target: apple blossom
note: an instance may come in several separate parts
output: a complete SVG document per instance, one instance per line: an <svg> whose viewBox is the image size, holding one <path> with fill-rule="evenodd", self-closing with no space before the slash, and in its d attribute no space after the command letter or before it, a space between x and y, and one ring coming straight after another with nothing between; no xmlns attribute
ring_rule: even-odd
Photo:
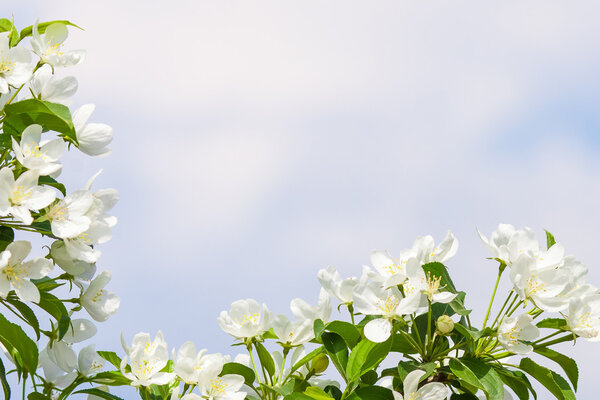
<svg viewBox="0 0 600 400"><path fill-rule="evenodd" d="M99 221L93 221L90 225L87 230L73 237L64 238L64 242L66 251L73 259L83 261L89 263L95 263L100 257L101 251L93 247L95 245L105 243L112 237L112 233L110 227Z"/></svg>
<svg viewBox="0 0 600 400"><path fill-rule="evenodd" d="M39 210L49 205L56 197L55 191L51 188L37 185L39 176L37 171L27 171L23 173L15 180L13 172L10 168L5 167L0 170L0 216L11 215L25 224L30 225L33 221L31 214L31 210Z"/></svg>
<svg viewBox="0 0 600 400"><path fill-rule="evenodd" d="M6 250L0 253L0 297L5 298L10 290L11 286L14 288L15 292L20 299L24 301L38 302L40 299L40 294L36 285L28 279L39 279L45 277L52 270L53 266L52 262L46 258L40 257L28 261L24 261L31 251L31 242L21 240L12 242L7 246Z"/></svg>
<svg viewBox="0 0 600 400"><path fill-rule="evenodd" d="M102 271L97 277L93 279L83 293L80 300L81 304L94 320L101 322L107 320L109 316L113 314L118 310L120 303L119 297L115 294L104 289L110 280L110 271Z"/></svg>
<svg viewBox="0 0 600 400"><path fill-rule="evenodd" d="M79 190L69 194L57 202L51 205L46 213L46 218L50 221L52 233L56 236L63 239L76 237L89 229L92 222L89 217L85 215L90 208L94 200L93 196L88 190Z"/></svg>
<svg viewBox="0 0 600 400"><path fill-rule="evenodd" d="M252 299L239 300L232 303L229 313L223 310L217 319L219 325L223 331L241 340L248 339L260 335L269 329L271 317L271 313L268 309L266 305L262 304L262 310L259 303Z"/></svg>
<svg viewBox="0 0 600 400"><path fill-rule="evenodd" d="M48 64L44 64L35 72L31 80L30 87L35 97L44 101L61 104L68 106L71 102L71 98L77 90L78 86L77 79L71 76L61 78L56 77L53 73L52 67Z"/></svg>
<svg viewBox="0 0 600 400"><path fill-rule="evenodd" d="M533 347L525 342L531 342L539 337L539 329L534 325L532 316L527 314L523 314L516 317L512 317L504 318L498 329L498 340L503 347L510 352L523 355L531 353L533 351Z"/></svg>
<svg viewBox="0 0 600 400"><path fill-rule="evenodd" d="M37 20L33 27L31 45L33 50L40 58L44 62L49 64L53 67L67 67L76 65L82 62L85 56L85 51L81 50L76 50L64 52L62 46L68 35L68 30L64 23L54 23L48 26L43 34L39 33Z"/></svg>
<svg viewBox="0 0 600 400"><path fill-rule="evenodd" d="M126 349L127 356L122 359L120 367L121 373L127 378L131 380L131 386L149 386L154 384L161 385L171 382L175 377L175 373L160 372L167 364L169 358L168 354L167 345L160 331L156 335L155 341L151 341L149 334L141 332L135 335L133 341L131 348ZM128 357L130 360L131 372L126 371Z"/></svg>
<svg viewBox="0 0 600 400"><path fill-rule="evenodd" d="M319 295L317 306L313 307L302 299L298 298L293 299L290 303L290 307L293 315L298 319L304 319L312 321L319 319L324 322L328 322L331 312L331 302L329 294L325 289L321 288Z"/></svg>
<svg viewBox="0 0 600 400"><path fill-rule="evenodd" d="M64 141L59 138L47 141L40 142L41 138L42 129L41 125L33 124L24 129L19 143L12 137L12 146L16 158L22 165L28 169L37 171L42 176L49 175L56 176L59 174L62 167L58 161L64 151L66 146Z"/></svg>
<svg viewBox="0 0 600 400"><path fill-rule="evenodd" d="M354 307L355 311L366 315L378 315L383 318L370 320L364 327L364 333L367 338L374 342L384 342L391 336L392 322L394 319L401 318L405 315L411 314L417 310L419 303L419 296L404 297L397 287L386 289L377 282L369 282L356 287L354 291Z"/></svg>
<svg viewBox="0 0 600 400"><path fill-rule="evenodd" d="M77 377L77 373L75 370L77 363L77 358L74 351L69 346L64 343L59 342L55 342L52 347L47 346L39 353L39 367L42 368L46 381L50 382L57 387L62 388L69 386Z"/></svg>
<svg viewBox="0 0 600 400"><path fill-rule="evenodd" d="M117 190L110 188L106 189L101 189L92 193L94 200L90 208L86 214L92 221L99 221L105 224L109 227L115 226L117 222L117 217L107 214L107 211L111 210L115 206L119 199L119 195ZM97 178L103 170L100 170L88 180L85 189L91 192L91 187L96 178Z"/></svg>
<svg viewBox="0 0 600 400"><path fill-rule="evenodd" d="M198 383L200 371L202 367L202 363L206 348L197 353L195 346L192 341L187 341L179 349L176 356L173 353L174 365L174 371L181 380L186 383L192 385Z"/></svg>
<svg viewBox="0 0 600 400"><path fill-rule="evenodd" d="M198 383L198 387L203 397L210 400L241 400L246 397L246 393L240 391L245 382L243 376L230 374L220 376L224 363L224 357L220 354L211 354L204 357Z"/></svg>
<svg viewBox="0 0 600 400"><path fill-rule="evenodd" d="M353 290L359 283L367 281L373 274L372 270L368 267L363 267L363 272L360 279L353 277L342 279L339 273L335 267L330 266L326 269L321 269L318 273L318 279L322 287L332 296L338 299L342 304L351 304L353 301Z"/></svg>
<svg viewBox="0 0 600 400"><path fill-rule="evenodd" d="M566 318L568 329L577 335L593 342L600 341L600 294L596 293L586 296L572 299L569 304L568 311Z"/></svg>
<svg viewBox="0 0 600 400"><path fill-rule="evenodd" d="M296 346L304 344L308 342L314 338L314 332L313 327L314 323L312 319L301 319L291 322L285 315L279 314L272 319L272 327L274 332L284 346Z"/></svg>
<svg viewBox="0 0 600 400"><path fill-rule="evenodd" d="M75 259L68 253L64 241L60 240L57 240L52 243L50 254L55 263L63 270L76 278L76 282L80 280L88 281L92 279L97 267L95 264Z"/></svg>
<svg viewBox="0 0 600 400"><path fill-rule="evenodd" d="M424 298L425 296L433 303L449 303L458 295L441 289L445 289L441 282L441 276L432 275L429 271L427 275L421 265L410 264L407 269L407 279L403 285L404 292L407 297L416 296L420 293ZM419 303L423 308L427 304L421 299Z"/></svg>
<svg viewBox="0 0 600 400"><path fill-rule="evenodd" d="M9 85L16 87L20 86L27 82L31 76L33 67L30 63L31 58L28 50L22 47L14 47L10 48L9 43L10 30L5 32L0 32L0 93L9 93Z"/></svg>
<svg viewBox="0 0 600 400"><path fill-rule="evenodd" d="M102 156L110 154L111 150L105 147L113 140L113 131L111 127L105 124L97 123L92 123L86 124L88 120L95 108L94 104L88 104L81 107L73 113L73 123L75 130L78 143L78 148L84 153L91 156Z"/></svg>
<svg viewBox="0 0 600 400"><path fill-rule="evenodd" d="M381 383L382 386L392 390L394 400L445 400L448 395L448 389L444 384L437 382L426 383L419 388L419 383L421 379L425 374L426 372L418 369L412 371L407 374L403 381L403 389L404 395L394 390L392 386L392 380L388 378Z"/></svg>
<svg viewBox="0 0 600 400"><path fill-rule="evenodd" d="M88 376L100 372L103 368L105 364L105 360L95 351L95 344L91 344L79 350L77 365L77 371L84 376Z"/></svg>
<svg viewBox="0 0 600 400"><path fill-rule="evenodd" d="M450 231L448 231L443 241L436 247L433 237L429 235L418 238L413 245L413 247L418 253L418 257L423 265L424 264L434 262L444 263L455 255L458 249L458 241Z"/></svg>

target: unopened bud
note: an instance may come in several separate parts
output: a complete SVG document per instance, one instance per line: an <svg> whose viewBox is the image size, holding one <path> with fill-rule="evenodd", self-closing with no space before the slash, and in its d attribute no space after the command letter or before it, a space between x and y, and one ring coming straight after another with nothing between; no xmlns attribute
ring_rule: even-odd
<svg viewBox="0 0 600 400"><path fill-rule="evenodd" d="M314 371L314 373L318 374L324 372L327 368L329 364L329 360L327 356L324 354L318 354L312 361L310 370Z"/></svg>
<svg viewBox="0 0 600 400"><path fill-rule="evenodd" d="M452 332L454 328L454 321L447 315L442 315L437 319L436 323L437 333L440 335L446 335Z"/></svg>

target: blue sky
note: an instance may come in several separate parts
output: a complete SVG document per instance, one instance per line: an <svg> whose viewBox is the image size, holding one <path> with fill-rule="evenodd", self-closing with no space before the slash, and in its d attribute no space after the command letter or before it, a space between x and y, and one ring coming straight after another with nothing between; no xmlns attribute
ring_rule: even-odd
<svg viewBox="0 0 600 400"><path fill-rule="evenodd" d="M64 180L77 189L101 166L105 171L96 185L117 187L123 199L114 211L119 218L113 241L104 246L99 268L113 270L112 288L123 300L118 315L100 326L99 347L118 349L120 331L130 338L137 332L162 330L172 346L191 340L210 351L229 352L230 339L218 329L215 316L237 298L254 297L277 312L287 312L288 301L297 296L315 302L318 293L317 270L334 264L346 275L357 275L372 249L387 249L394 255L420 235L433 234L439 241L450 228L461 241L459 255L450 263L457 285L469 293L470 304L481 314L496 272L475 233L476 226L488 233L500 222L553 231L566 248L590 267L590 281L600 285L596 228L600 222L599 103L600 27L596 18L598 5L590 1L568 4L557 1L507 1L495 5L472 1L428 3L408 2L305 1L298 3L275 1L196 1L144 2L107 0L101 3L58 1L23 1L0 5L3 15L14 14L16 25L27 26L34 20L69 19L87 29L72 34L71 47L88 49L86 63L63 73L76 75L81 85L73 106L93 102L98 106L92 120L114 126L113 155L98 160L71 154L65 161ZM580 396L588 399L593 391L596 347L582 342L572 351L581 363Z"/></svg>

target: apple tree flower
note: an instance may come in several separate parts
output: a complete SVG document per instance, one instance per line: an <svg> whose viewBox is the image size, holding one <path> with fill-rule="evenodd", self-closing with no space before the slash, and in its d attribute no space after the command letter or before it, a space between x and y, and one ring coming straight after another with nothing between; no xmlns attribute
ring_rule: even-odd
<svg viewBox="0 0 600 400"><path fill-rule="evenodd" d="M48 209L45 216L50 221L52 233L56 236L63 239L76 237L89 229L92 220L86 214L90 208L94 200L93 196L88 190L79 190L68 194L62 199L51 205Z"/></svg>
<svg viewBox="0 0 600 400"><path fill-rule="evenodd" d="M387 379L382 381L381 386L385 387L392 390L394 400L445 400L448 395L448 389L444 384L437 382L426 383L419 388L419 383L424 374L426 372L418 369L407 374L403 381L403 387L404 395L394 390L392 386L392 379Z"/></svg>
<svg viewBox="0 0 600 400"><path fill-rule="evenodd" d="M119 194L117 190L110 188L98 190L92 193L94 199L92 204L86 213L87 216L93 221L98 221L103 223L112 228L116 225L117 221L116 217L108 214L107 211L109 211L115 206L119 199ZM88 180L85 189L91 192L91 187L95 180L103 170L100 170Z"/></svg>
<svg viewBox="0 0 600 400"><path fill-rule="evenodd" d="M319 319L324 322L328 322L331 312L331 301L329 295L325 289L321 288L319 295L317 306L312 306L302 299L298 298L293 299L290 303L290 307L293 315L298 319L303 319L312 321Z"/></svg>
<svg viewBox="0 0 600 400"><path fill-rule="evenodd" d="M109 271L102 271L97 277L92 280L81 296L80 303L86 310L94 320L101 322L106 320L119 309L120 302L119 296L103 288L109 283L111 275Z"/></svg>
<svg viewBox="0 0 600 400"><path fill-rule="evenodd" d="M30 63L31 57L29 51L22 47L16 47L10 48L9 43L10 30L5 32L0 32L0 94L8 93L10 89L9 86L17 87L22 85L30 79L33 67Z"/></svg>
<svg viewBox="0 0 600 400"><path fill-rule="evenodd" d="M75 129L79 150L88 155L93 156L102 156L110 154L111 150L106 147L113 140L113 131L111 127L105 124L97 123L86 123L96 107L92 104L83 105L73 113L73 124Z"/></svg>
<svg viewBox="0 0 600 400"><path fill-rule="evenodd" d="M531 300L541 309L547 311L561 311L568 307L568 299L557 296L563 292L568 282L568 275L565 271L555 268L540 268L538 264L538 260L528 253L523 253L512 265L510 272L510 276L515 290L522 300Z"/></svg>
<svg viewBox="0 0 600 400"><path fill-rule="evenodd" d="M110 227L103 223L98 221L93 221L85 232L83 232L73 237L64 238L64 242L67 253L76 260L80 260L89 263L93 263L97 262L101 255L101 251L92 246L104 243L111 239L112 235Z"/></svg>
<svg viewBox="0 0 600 400"><path fill-rule="evenodd" d="M210 354L204 358L198 382L198 388L204 398L212 400L241 400L246 397L246 393L240 390L244 384L244 379L241 375L227 374L220 377L225 361L221 354Z"/></svg>
<svg viewBox="0 0 600 400"><path fill-rule="evenodd" d="M63 388L68 386L77 378L77 373L75 370L77 366L77 357L71 346L63 342L54 342L52 346L48 345L39 353L39 367L41 367L46 381L51 382L55 387Z"/></svg>
<svg viewBox="0 0 600 400"><path fill-rule="evenodd" d="M67 67L76 65L83 61L85 56L85 51L81 50L63 51L63 43L66 39L68 35L68 30L65 24L61 23L54 23L48 26L43 34L39 33L37 20L33 27L31 45L34 53L38 55L43 62L50 64L53 68L60 67Z"/></svg>
<svg viewBox="0 0 600 400"><path fill-rule="evenodd" d="M25 224L30 225L33 221L31 214L31 210L38 210L44 208L54 201L56 194L54 190L50 187L38 186L38 180L39 176L37 171L27 171L23 173L15 180L13 172L10 168L5 167L0 170L0 216L11 215Z"/></svg>
<svg viewBox="0 0 600 400"><path fill-rule="evenodd" d="M50 247L50 254L55 263L62 269L69 274L73 276L78 280L83 280L88 281L92 279L94 274L95 274L96 268L95 264L79 260L72 257L67 251L64 241L60 240L55 240Z"/></svg>
<svg viewBox="0 0 600 400"><path fill-rule="evenodd" d="M577 335L593 342L600 341L600 294L596 292L597 293L578 298L575 298L570 301L566 318L568 329Z"/></svg>
<svg viewBox="0 0 600 400"><path fill-rule="evenodd" d="M99 372L103 369L105 364L105 360L96 352L94 344L90 344L80 350L78 355L77 370L81 375L85 376L89 376Z"/></svg>
<svg viewBox="0 0 600 400"><path fill-rule="evenodd" d="M429 235L418 238L413 245L413 249L417 251L421 263L424 264L434 262L444 263L455 255L458 249L458 241L452 233L448 231L443 241L436 247L433 237Z"/></svg>
<svg viewBox="0 0 600 400"><path fill-rule="evenodd" d="M532 316L527 314L523 314L516 317L508 317L503 320L498 329L498 340L503 347L508 351L513 353L522 355L531 353L533 351L533 347L525 342L531 342L539 337L539 330L533 322Z"/></svg>
<svg viewBox="0 0 600 400"><path fill-rule="evenodd" d="M71 76L59 78L53 74L52 66L44 63L34 74L30 83L31 90L36 98L49 102L61 104L67 106L71 104L71 99L77 90L78 86L76 78Z"/></svg>
<svg viewBox="0 0 600 400"><path fill-rule="evenodd" d="M301 319L294 321L290 321L285 315L279 314L272 319L272 327L274 332L277 336L282 344L282 345L291 347L305 344L314 338L314 331L313 329L314 323L312 319Z"/></svg>
<svg viewBox="0 0 600 400"><path fill-rule="evenodd" d="M397 287L387 289L383 287L377 282L369 282L355 287L354 296L354 310L365 315L377 315L383 317L378 319L374 319L370 321L365 325L364 330L365 337L373 342L381 343L385 341L390 337L392 328L392 321L403 317L416 311L419 305L419 296L404 297Z"/></svg>
<svg viewBox="0 0 600 400"><path fill-rule="evenodd" d="M0 253L0 297L6 298L12 286L19 298L24 301L38 302L40 299L40 294L36 285L28 279L39 279L45 277L53 269L53 265L51 261L43 257L39 257L28 261L24 261L31 251L31 243L27 241L21 240L12 242L7 246L6 250Z"/></svg>
<svg viewBox="0 0 600 400"><path fill-rule="evenodd" d="M222 311L217 319L218 323L222 330L238 339L243 340L252 338L262 334L270 328L271 313L265 304L261 305L253 299L237 300L232 304L229 312Z"/></svg>
<svg viewBox="0 0 600 400"><path fill-rule="evenodd" d="M322 269L319 271L317 276L320 284L329 294L339 300L343 304L351 304L353 301L353 290L360 282L366 282L373 273L369 267L363 267L363 272L360 278L353 277L342 279L341 276L335 267L330 266L326 269Z"/></svg>
<svg viewBox="0 0 600 400"><path fill-rule="evenodd" d="M22 165L28 169L37 171L42 176L49 175L56 176L59 174L62 167L58 161L65 150L65 142L59 138L47 141L41 141L42 127L34 123L23 130L20 142L18 142L12 137L12 146L16 158Z"/></svg>
<svg viewBox="0 0 600 400"><path fill-rule="evenodd" d="M441 283L442 277L433 275L429 272L426 274L422 266L413 264L410 264L407 270L407 280L404 282L403 287L404 292L407 297L416 296L422 297L426 296L431 303L449 303L458 295L442 289L446 288ZM422 306L427 304L422 298L419 302L421 306Z"/></svg>
<svg viewBox="0 0 600 400"><path fill-rule="evenodd" d="M161 385L171 382L175 377L175 373L160 372L167 364L169 357L166 343L160 330L156 336L156 338L152 341L149 334L141 332L135 335L131 347L125 348L127 356L122 359L120 367L121 373L127 378L131 380L131 386L149 386L154 384ZM131 372L126 371L128 360L130 360Z"/></svg>
<svg viewBox="0 0 600 400"><path fill-rule="evenodd" d="M187 340L180 348L177 353L177 355L173 354L174 366L174 371L176 374L184 383L193 385L198 383L200 371L203 363L203 359L206 349L202 349L200 352L196 352L196 348L193 342ZM174 348L172 353L175 353Z"/></svg>

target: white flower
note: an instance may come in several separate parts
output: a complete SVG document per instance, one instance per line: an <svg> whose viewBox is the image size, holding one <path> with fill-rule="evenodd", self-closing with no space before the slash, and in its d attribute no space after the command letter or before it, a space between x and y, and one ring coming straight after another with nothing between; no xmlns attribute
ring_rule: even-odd
<svg viewBox="0 0 600 400"><path fill-rule="evenodd" d="M80 300L81 304L94 320L101 322L107 320L109 316L113 314L118 310L120 303L119 297L115 294L103 288L109 283L111 275L109 271L104 271L91 281L88 287L83 293Z"/></svg>
<svg viewBox="0 0 600 400"><path fill-rule="evenodd" d="M195 346L191 341L188 341L183 344L178 351L176 357L173 353L174 365L174 372L187 384L193 385L198 383L203 356L206 350L204 349L197 353Z"/></svg>
<svg viewBox="0 0 600 400"><path fill-rule="evenodd" d="M572 299L569 305L567 318L566 316L568 329L579 336L595 342L600 341L600 294L596 293L579 298Z"/></svg>
<svg viewBox="0 0 600 400"><path fill-rule="evenodd" d="M31 45L33 50L40 58L44 62L49 64L53 67L67 67L76 65L83 61L86 53L82 50L78 50L63 52L63 43L66 39L68 35L67 27L61 23L55 23L48 26L41 36L38 30L37 20L33 26Z"/></svg>
<svg viewBox="0 0 600 400"><path fill-rule="evenodd" d="M16 86L20 86L28 81L32 72L32 65L30 65L30 54L28 50L22 47L9 48L9 39L10 31L0 33L0 93L9 93L9 85Z"/></svg>
<svg viewBox="0 0 600 400"><path fill-rule="evenodd" d="M383 284L386 287L391 287L402 283L406 278L406 269L407 263L419 263L416 252L412 249L406 249L401 252L399 258L395 260L388 254L380 251L373 251L371 254L371 263L375 269L384 279Z"/></svg>
<svg viewBox="0 0 600 400"><path fill-rule="evenodd" d="M78 355L77 370L80 374L84 376L88 376L99 372L104 368L105 361L95 350L95 344L91 344L81 349Z"/></svg>
<svg viewBox="0 0 600 400"><path fill-rule="evenodd" d="M516 292L522 300L530 299L541 309L547 311L561 311L568 307L568 299L563 297L557 296L563 292L567 285L569 280L567 271L555 268L539 268L538 260L530 255L532 253L523 253L513 262L510 272L510 276Z"/></svg>
<svg viewBox="0 0 600 400"><path fill-rule="evenodd" d="M88 281L92 279L94 274L95 274L96 268L95 264L75 259L68 254L65 244L62 240L57 240L52 243L50 254L55 263L66 272L80 280L84 280Z"/></svg>
<svg viewBox="0 0 600 400"><path fill-rule="evenodd" d="M229 313L223 310L217 319L218 323L223 331L241 340L254 337L263 333L269 329L271 314L266 305L263 304L262 309L259 303L252 299L239 300L232 303Z"/></svg>
<svg viewBox="0 0 600 400"><path fill-rule="evenodd" d="M54 75L51 66L47 64L44 64L35 72L30 84L31 89L36 98L49 102L62 104L66 106L70 105L72 96L74 95L78 87L78 83L75 77L69 76L70 77L59 78Z"/></svg>
<svg viewBox="0 0 600 400"><path fill-rule="evenodd" d="M113 131L111 127L105 124L97 123L93 123L85 124L96 107L92 104L88 104L81 107L73 113L72 119L75 130L78 143L78 148L84 153L91 156L102 156L110 154L111 150L105 147L113 140Z"/></svg>
<svg viewBox="0 0 600 400"><path fill-rule="evenodd" d="M12 146L17 160L25 167L31 170L36 170L41 176L50 175L56 176L60 173L61 165L58 161L65 149L65 143L61 138L40 142L41 138L42 129L41 125L33 124L24 129L22 133L20 142L18 143L12 137Z"/></svg>
<svg viewBox="0 0 600 400"><path fill-rule="evenodd" d="M274 376L281 376L286 377L290 373L290 368L285 365L283 361L283 356L281 352L277 351L273 351L271 354L274 361L275 367L275 371ZM299 361L307 355L303 344L299 346L295 347L293 351L288 355L289 365L293 366ZM307 364L303 364L299 369L295 371L302 376L306 376L309 372ZM252 366L248 364L244 364L251 368Z"/></svg>
<svg viewBox="0 0 600 400"><path fill-rule="evenodd" d="M43 257L39 257L28 261L24 261L31 251L31 243L27 241L16 241L11 243L7 246L6 250L0 253L0 297L6 298L12 286L20 299L24 301L38 302L40 298L39 290L35 284L29 281L29 279L39 279L45 277L52 270L53 266L51 261Z"/></svg>
<svg viewBox="0 0 600 400"><path fill-rule="evenodd" d="M329 295L325 289L321 288L319 295L317 307L313 307L304 300L299 298L293 299L290 303L290 307L293 314L297 319L304 319L313 321L319 319L324 322L328 322L331 312L331 303Z"/></svg>
<svg viewBox="0 0 600 400"><path fill-rule="evenodd" d="M418 257L422 264L437 262L444 263L455 255L458 249L458 241L450 231L448 231L446 236L442 242L436 247L433 237L429 235L418 238L413 245L413 247L418 253Z"/></svg>
<svg viewBox="0 0 600 400"><path fill-rule="evenodd" d="M66 343L72 344L81 342L89 339L95 335L97 331L97 329L93 322L87 319L79 318L75 319L72 319L68 329L64 336L61 340Z"/></svg>
<svg viewBox="0 0 600 400"><path fill-rule="evenodd" d="M211 354L204 357L201 369L198 383L198 387L202 395L209 400L243 400L246 396L246 392L239 392L244 383L244 378L239 375L227 374L229 375L219 376L222 371L224 363L224 357L220 354Z"/></svg>
<svg viewBox="0 0 600 400"><path fill-rule="evenodd" d="M6 167L0 169L0 215L11 215L27 225L30 225L33 221L30 210L38 210L47 206L56 198L55 191L51 188L37 185L39 177L37 171L27 171L23 173L15 180L13 172L10 168Z"/></svg>
<svg viewBox="0 0 600 400"><path fill-rule="evenodd" d="M365 337L371 341L380 343L385 341L391 336L392 322L393 320L415 312L419 305L420 296L410 296L405 298L395 286L387 290L377 282L369 282L355 287L354 296L354 310L365 315L378 315L383 317L369 321L364 328Z"/></svg>
<svg viewBox="0 0 600 400"><path fill-rule="evenodd" d="M282 343L287 346L297 346L308 342L314 338L313 320L309 319L302 319L291 322L285 315L279 314L272 320L272 327L274 332Z"/></svg>
<svg viewBox="0 0 600 400"><path fill-rule="evenodd" d="M323 288L332 296L336 298L344 304L351 304L353 301L353 289L361 282L366 282L373 273L368 267L363 267L363 273L360 279L353 277L345 279L342 279L335 267L329 267L326 269L321 269L318 273L318 279Z"/></svg>
<svg viewBox="0 0 600 400"><path fill-rule="evenodd" d="M120 367L121 373L127 378L131 380L131 386L149 386L154 384L159 385L167 384L175 378L175 373L160 372L167 364L169 358L168 354L167 345L160 331L156 335L155 341L151 341L149 334L141 332L135 335L131 348L125 349L128 355L122 359ZM125 368L127 364L128 356L130 360L131 372L127 372Z"/></svg>
<svg viewBox="0 0 600 400"><path fill-rule="evenodd" d="M119 199L119 195L116 189L109 188L107 189L102 189L98 190L92 194L94 198L92 205L86 214L92 221L99 221L105 224L109 227L114 227L117 222L117 217L107 214L107 211L111 210L115 206ZM86 190L91 191L91 187L96 178L99 176L102 171L102 169L89 179L86 185Z"/></svg>
<svg viewBox="0 0 600 400"><path fill-rule="evenodd" d="M407 374L404 380L403 385L404 395L401 394L393 389L391 377L382 381L380 385L389 389L392 390L394 400L445 400L448 395L448 390L446 386L438 382L427 383L419 388L419 383L425 372L417 369Z"/></svg>
<svg viewBox="0 0 600 400"><path fill-rule="evenodd" d="M61 342L54 342L51 347L49 345L41 351L39 355L39 367L42 368L46 381L50 382L57 387L62 388L69 386L77 377L77 373L75 370L77 363L77 357L71 347L65 343Z"/></svg>
<svg viewBox="0 0 600 400"><path fill-rule="evenodd" d="M93 196L88 190L79 190L69 194L54 204L50 206L46 214L46 218L50 219L52 233L56 236L63 239L68 238L74 238L81 234L89 229L92 222L89 217L85 215L90 208L94 200Z"/></svg>
<svg viewBox="0 0 600 400"><path fill-rule="evenodd" d="M522 355L531 353L533 351L533 347L525 342L531 342L539 337L539 329L534 325L532 316L525 314L515 317L504 318L498 330L498 340L503 347L510 352Z"/></svg>
<svg viewBox="0 0 600 400"><path fill-rule="evenodd" d="M74 237L65 238L64 242L67 253L76 260L80 260L89 263L96 263L100 257L101 252L92 246L107 242L113 236L110 227L103 223L98 221L92 222L87 230Z"/></svg>
<svg viewBox="0 0 600 400"><path fill-rule="evenodd" d="M404 293L409 297L414 296L418 293L420 293L428 298L433 303L449 303L458 295L447 291L441 291L444 287L441 283L441 276L432 276L430 272L426 275L424 270L421 265L410 264L407 268L407 279L403 285ZM425 307L426 303L421 298L420 304Z"/></svg>

